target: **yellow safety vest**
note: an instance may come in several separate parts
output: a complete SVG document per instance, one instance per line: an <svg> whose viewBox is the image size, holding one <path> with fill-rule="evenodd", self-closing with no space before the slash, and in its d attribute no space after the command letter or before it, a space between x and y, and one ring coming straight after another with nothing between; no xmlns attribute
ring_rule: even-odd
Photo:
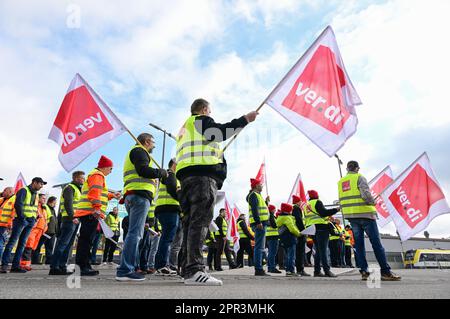
<svg viewBox="0 0 450 319"><path fill-rule="evenodd" d="M307 209L304 210L304 215L305 227L309 227L312 225L317 225L321 224L325 225L328 224L328 218L324 218L319 215L315 207L316 203L319 200L315 199L313 200L307 201L310 206L312 211L311 211Z"/></svg>
<svg viewBox="0 0 450 319"><path fill-rule="evenodd" d="M73 202L73 208L74 210L77 209L77 206L81 198L81 192L77 186L75 184L71 183L64 187L62 194L65 190L68 187L72 187L74 191ZM69 215L68 214L64 206L65 201L63 196L61 196L60 203L60 213L62 217L66 217Z"/></svg>
<svg viewBox="0 0 450 319"><path fill-rule="evenodd" d="M156 192L156 183L157 183L156 179L152 179L146 178L139 176L136 170L134 165L130 159L130 155L131 151L137 148L142 148L148 154L150 162L149 163L149 167L152 167L153 161L145 148L140 145L135 145L127 154L124 165L123 173L124 189L123 189L125 194L128 191L137 190L148 191L154 196Z"/></svg>
<svg viewBox="0 0 450 319"><path fill-rule="evenodd" d="M193 115L187 119L184 125L182 134L178 137L177 144L177 149L176 156L177 166L176 170L177 172L187 167L193 166L212 165L216 165L223 162L221 151L219 143L209 141L201 134L196 129L194 123L199 115Z"/></svg>
<svg viewBox="0 0 450 319"><path fill-rule="evenodd" d="M223 219L222 226L222 231L224 235L225 233L225 237L226 236L228 229L228 225L225 219L226 218L221 218ZM220 233L218 229L217 231L215 231L214 235L216 236L220 236Z"/></svg>
<svg viewBox="0 0 450 319"><path fill-rule="evenodd" d="M339 233L339 234L341 233L340 229L341 228L336 225L332 223L330 223L334 229L335 231L335 233ZM331 233L329 238L330 242L332 240L336 240L340 239L340 235L331 235Z"/></svg>
<svg viewBox="0 0 450 319"><path fill-rule="evenodd" d="M46 217L47 223L48 224L53 216L51 210L49 206L45 204L44 206L43 204L43 209L44 209L46 213Z"/></svg>
<svg viewBox="0 0 450 319"><path fill-rule="evenodd" d="M109 226L112 231L119 231L119 220L120 222L119 216L115 217L114 215L110 213L106 218L105 223Z"/></svg>
<svg viewBox="0 0 450 319"><path fill-rule="evenodd" d="M10 226L14 217L14 208L15 200L16 196L14 194L11 198L7 199L2 208L1 207L0 218L0 226L5 227Z"/></svg>
<svg viewBox="0 0 450 319"><path fill-rule="evenodd" d="M208 245L213 242L214 242L214 236L210 231L209 233L209 237L206 237L205 242L206 245Z"/></svg>
<svg viewBox="0 0 450 319"><path fill-rule="evenodd" d="M252 193L256 194L258 201L259 217L261 222L269 220L269 210L265 201L260 193L254 192ZM253 215L252 209L250 203L249 206L249 220L251 224L255 222Z"/></svg>
<svg viewBox="0 0 450 319"><path fill-rule="evenodd" d="M23 206L23 212L25 217L28 218L32 217L36 218L37 216L37 212L39 199L37 198L40 197L36 194L34 203L31 203L32 195L32 194L28 186L23 187L26 191L26 195L25 200Z"/></svg>
<svg viewBox="0 0 450 319"><path fill-rule="evenodd" d="M81 196L79 201L77 204L77 210L81 211L90 212L95 212L91 202L88 198L88 194L90 189L88 183L89 178L91 175L98 174L105 178L104 174L100 170L95 169L90 172L83 185L81 191ZM101 204L100 211L104 214L106 210L108 202L108 190L106 184L106 179L102 190L100 199L94 200L94 204ZM100 186L94 186L92 187L102 187Z"/></svg>
<svg viewBox="0 0 450 319"><path fill-rule="evenodd" d="M278 229L279 228L274 228L270 226L268 226L266 232L266 237L272 237L279 236Z"/></svg>
<svg viewBox="0 0 450 319"><path fill-rule="evenodd" d="M352 246L351 243L351 237L350 233L346 230L345 231L345 246Z"/></svg>
<svg viewBox="0 0 450 319"><path fill-rule="evenodd" d="M359 177L363 175L357 173L349 173L338 182L339 202L340 200L341 210L345 217L346 218L369 217L378 215L375 206L369 205L365 202L361 196L361 193L357 185Z"/></svg>
<svg viewBox="0 0 450 319"><path fill-rule="evenodd" d="M248 238L248 237L243 230L241 223L245 223L245 221L244 220L240 220L237 225L238 225L239 236L241 240L242 239Z"/></svg>
<svg viewBox="0 0 450 319"><path fill-rule="evenodd" d="M148 217L154 219L155 217L155 207L156 207L155 205L151 205L148 213ZM158 229L160 230L162 229L159 220L157 221ZM153 229L155 232L156 230L155 225L149 228Z"/></svg>
<svg viewBox="0 0 450 319"><path fill-rule="evenodd" d="M156 201L156 207L166 205L171 205L180 206L179 201L175 199L169 194L167 190L167 186L161 182L159 186L158 197ZM177 179L177 188L181 187L180 183Z"/></svg>

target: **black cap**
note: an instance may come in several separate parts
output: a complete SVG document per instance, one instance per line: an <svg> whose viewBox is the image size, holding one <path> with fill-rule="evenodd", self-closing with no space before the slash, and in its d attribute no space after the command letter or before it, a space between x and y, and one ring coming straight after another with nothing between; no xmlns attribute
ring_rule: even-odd
<svg viewBox="0 0 450 319"><path fill-rule="evenodd" d="M41 183L43 183L45 185L48 183L46 182L41 178L39 177L36 177L32 179L32 183L36 182Z"/></svg>
<svg viewBox="0 0 450 319"><path fill-rule="evenodd" d="M359 165L357 161L349 161L347 164L347 169L351 171L353 171L358 168L359 168Z"/></svg>
<svg viewBox="0 0 450 319"><path fill-rule="evenodd" d="M0 180L3 180L3 178L0 178Z"/></svg>

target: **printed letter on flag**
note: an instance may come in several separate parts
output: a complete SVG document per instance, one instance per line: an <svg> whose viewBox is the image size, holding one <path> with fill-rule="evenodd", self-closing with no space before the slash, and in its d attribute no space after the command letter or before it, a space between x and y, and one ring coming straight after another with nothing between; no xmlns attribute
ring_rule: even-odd
<svg viewBox="0 0 450 319"><path fill-rule="evenodd" d="M58 158L65 169L68 173L93 152L102 146L115 138L127 130L123 124L115 115L106 104L94 91L80 75L76 74L70 85L48 137L62 147Z"/></svg>
<svg viewBox="0 0 450 319"><path fill-rule="evenodd" d="M392 219L390 215L386 205L383 200L379 195L393 180L393 175L390 166L388 166L380 173L373 179L369 183L370 188L373 197L376 198L376 208L378 213L378 217L377 224L381 228L387 225Z"/></svg>
<svg viewBox="0 0 450 319"><path fill-rule="evenodd" d="M362 103L346 71L332 28L329 25L268 97L265 102L284 117L330 157L334 155L356 131L358 122L354 106Z"/></svg>
<svg viewBox="0 0 450 319"><path fill-rule="evenodd" d="M438 182L434 175L428 156L424 153L390 185L383 191L381 195L387 206L402 241L406 241L416 234L426 229L432 220L436 217L443 214L450 213L450 209L444 195Z"/></svg>

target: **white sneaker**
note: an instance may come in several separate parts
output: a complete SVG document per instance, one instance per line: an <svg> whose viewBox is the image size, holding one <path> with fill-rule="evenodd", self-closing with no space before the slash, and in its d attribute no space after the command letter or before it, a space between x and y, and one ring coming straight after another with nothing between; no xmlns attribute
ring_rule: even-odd
<svg viewBox="0 0 450 319"><path fill-rule="evenodd" d="M167 267L164 267L157 270L156 275L163 276L176 276L177 274L177 272Z"/></svg>
<svg viewBox="0 0 450 319"><path fill-rule="evenodd" d="M193 286L222 286L223 284L222 280L217 279L213 277L207 273L200 271L199 271L192 277L184 280L184 284L186 285Z"/></svg>

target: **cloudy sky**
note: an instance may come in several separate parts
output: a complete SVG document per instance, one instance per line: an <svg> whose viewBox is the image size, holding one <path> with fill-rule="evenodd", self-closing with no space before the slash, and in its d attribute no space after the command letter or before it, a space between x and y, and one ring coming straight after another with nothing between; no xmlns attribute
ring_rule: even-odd
<svg viewBox="0 0 450 319"><path fill-rule="evenodd" d="M364 104L357 108L359 123L358 131L339 153L343 161L358 159L363 173L370 179L389 164L397 175L424 151L428 152L437 177L450 199L450 173L449 164L450 118L445 96L448 89L450 47L445 35L450 28L450 2L446 0L339 1L335 0L220 0L118 1L44 0L32 5L29 1L1 0L0 8L0 88L2 123L0 131L0 176L6 179L0 186L13 184L20 170L29 182L33 176L43 176L51 185L68 181L70 177L58 162L59 147L47 137L68 86L76 71L81 74L135 134L145 131L153 133L157 139L156 159L161 159L162 135L147 125L152 122L176 134L189 114L189 106L195 98L204 97L212 103L215 121L225 122L257 108L277 83L327 25L333 26L348 72ZM250 125L226 153L229 166L229 177L224 187L230 201L245 211L249 178L255 175L264 156L267 163L268 185L272 201L278 204L287 199L297 174L301 172L306 188L318 190L326 204L338 198L336 185L339 175L336 160L327 156L269 107L264 106L256 122ZM122 161L134 141L124 134L89 157L78 169L89 171L95 166L100 155L105 154L114 160L116 168L108 179L110 188L122 189ZM431 236L450 237L450 214L436 218L429 228ZM173 155L174 143L169 141L166 157ZM392 224L382 229L383 233L395 233ZM48 192L56 194L57 190L47 187Z"/></svg>

